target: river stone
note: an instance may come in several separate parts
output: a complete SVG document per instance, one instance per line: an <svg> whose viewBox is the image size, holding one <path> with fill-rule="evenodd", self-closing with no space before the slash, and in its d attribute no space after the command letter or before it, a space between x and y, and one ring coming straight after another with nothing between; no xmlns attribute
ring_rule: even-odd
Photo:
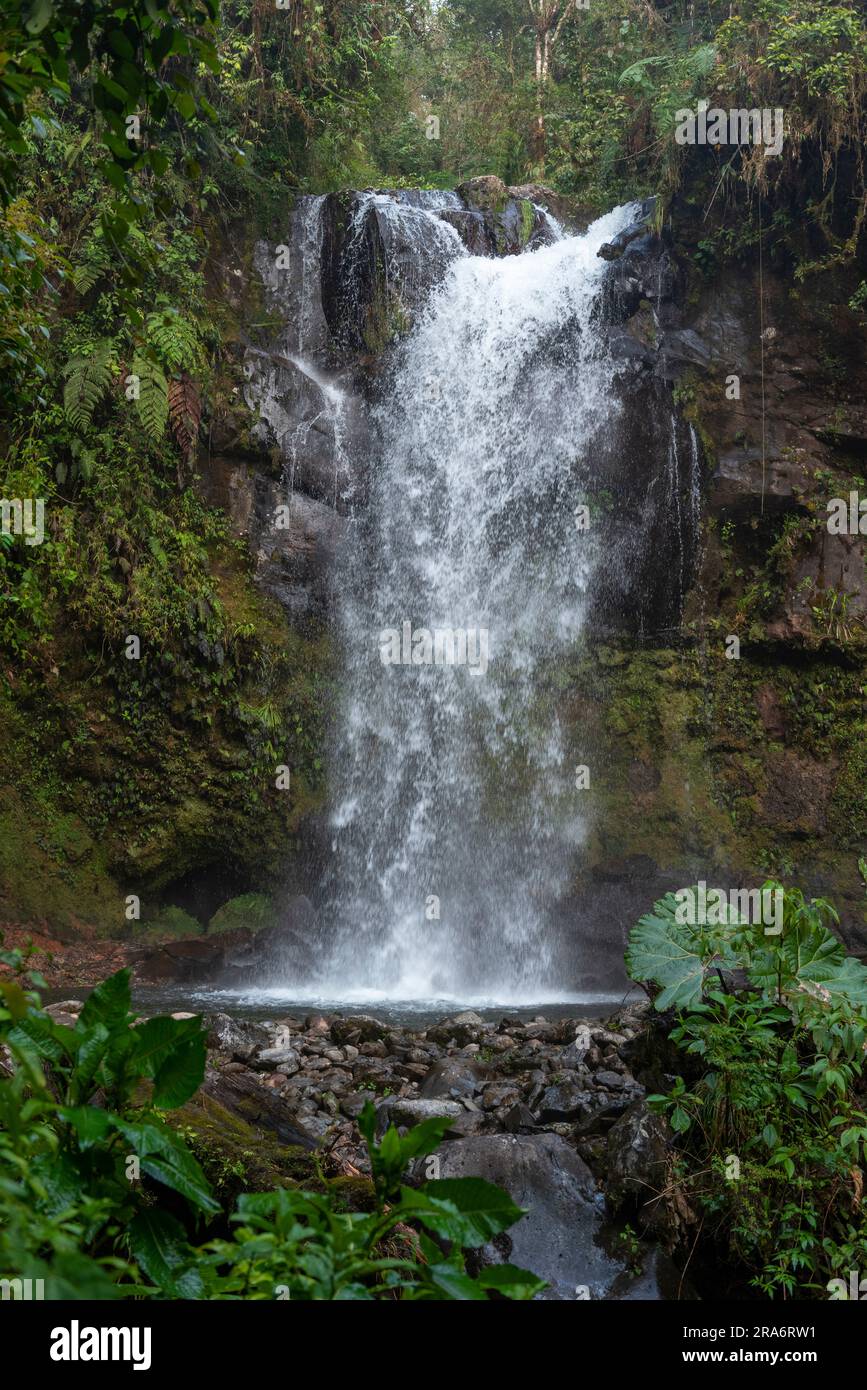
<svg viewBox="0 0 867 1390"><path fill-rule="evenodd" d="M596 1073L595 1078L597 1085L610 1090L620 1090L626 1087L629 1079L622 1074L611 1070L601 1070Z"/></svg>
<svg viewBox="0 0 867 1390"><path fill-rule="evenodd" d="M266 1047L270 1039L269 1031L261 1025L236 1019L224 1013L217 1013L207 1017L205 1021L208 1029L207 1044L209 1048L228 1054L234 1059L242 1062L249 1061L259 1049Z"/></svg>
<svg viewBox="0 0 867 1390"><path fill-rule="evenodd" d="M450 1057L435 1063L428 1072L420 1088L419 1094L420 1098L431 1099L441 1097L449 1097L453 1099L475 1095L487 1081L493 1079L493 1071L490 1066L473 1060L454 1057Z"/></svg>
<svg viewBox="0 0 867 1390"><path fill-rule="evenodd" d="M530 1270L548 1282L549 1288L539 1296L548 1301L573 1300L578 1285L587 1285L592 1298L604 1298L624 1266L615 1262L595 1241L603 1222L603 1206L589 1168L561 1137L548 1133L532 1135L496 1134L454 1140L440 1149L440 1174L442 1178L480 1177L507 1190L518 1205L527 1209L527 1214L493 1243L483 1247L480 1254L484 1266L510 1262Z"/></svg>
<svg viewBox="0 0 867 1390"><path fill-rule="evenodd" d="M564 1070L576 1070L582 1065L591 1045L591 1036L589 1028L585 1026L578 1030L573 1041L566 1047L561 1055L560 1063Z"/></svg>
<svg viewBox="0 0 867 1390"><path fill-rule="evenodd" d="M466 1113L463 1106L454 1101L443 1099L425 1099L392 1097L383 1102L378 1111L378 1130L383 1131L392 1123L399 1126L412 1127L430 1119L444 1117L455 1119L461 1117Z"/></svg>
<svg viewBox="0 0 867 1390"><path fill-rule="evenodd" d="M540 1117L543 1122L552 1122L570 1120L588 1114L592 1106L593 1096L576 1081L566 1078L545 1089L539 1105Z"/></svg>
<svg viewBox="0 0 867 1390"><path fill-rule="evenodd" d="M385 1038L391 1030L389 1026L375 1017L366 1015L358 1015L350 1017L334 1019L331 1023L330 1034L334 1042L341 1044L349 1042L354 1044L379 1041Z"/></svg>
<svg viewBox="0 0 867 1390"><path fill-rule="evenodd" d="M290 1067L294 1070L298 1070L300 1063L299 1053L296 1049L288 1045L282 1045L260 1051L257 1061L260 1066L269 1070L285 1070ZM304 1065L310 1067L321 1061L322 1066L326 1069L329 1064L325 1059L319 1059L307 1058Z"/></svg>

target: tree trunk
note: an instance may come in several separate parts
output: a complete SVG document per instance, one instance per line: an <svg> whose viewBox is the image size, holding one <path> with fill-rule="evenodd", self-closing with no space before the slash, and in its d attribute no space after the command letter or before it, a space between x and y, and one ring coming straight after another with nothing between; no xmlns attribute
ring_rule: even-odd
<svg viewBox="0 0 867 1390"><path fill-rule="evenodd" d="M540 175L544 173L545 153L545 126L543 104L546 75L546 66L547 32L543 33L537 29L535 37L535 62L536 110L531 133L531 157L534 167Z"/></svg>

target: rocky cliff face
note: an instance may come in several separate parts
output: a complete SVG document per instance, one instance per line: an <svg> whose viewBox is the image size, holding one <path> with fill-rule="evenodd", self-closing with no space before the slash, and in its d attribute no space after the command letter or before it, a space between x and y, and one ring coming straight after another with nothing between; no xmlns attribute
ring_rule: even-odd
<svg viewBox="0 0 867 1390"><path fill-rule="evenodd" d="M610 288L615 347L626 366L627 424L620 444L630 462L634 498L644 457L659 446L660 422L673 407L701 445L700 513L685 542L696 550L685 572L682 549L659 537L660 560L681 576L678 615L655 595L650 622L637 642L634 622L617 623L574 671L565 709L594 728L605 769L596 794L593 839L577 881L579 900L589 907L599 889L626 918L636 905L699 875L724 887L772 875L803 882L838 903L849 945L866 946L864 880L857 864L867 838L864 766L865 589L863 536L829 533L828 503L863 488L867 429L863 315L849 308L858 274L826 276L820 289L797 285L789 267L748 260L722 266L706 261L709 228L684 204L675 207L665 234L629 235L606 253L612 261ZM618 529L640 530L646 515L639 506L618 520ZM686 517L691 501L682 483L671 504Z"/></svg>

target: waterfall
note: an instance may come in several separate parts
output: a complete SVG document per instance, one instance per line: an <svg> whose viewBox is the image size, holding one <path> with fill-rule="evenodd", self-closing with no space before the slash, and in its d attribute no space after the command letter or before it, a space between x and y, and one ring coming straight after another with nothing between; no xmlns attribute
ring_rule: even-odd
<svg viewBox="0 0 867 1390"><path fill-rule="evenodd" d="M593 456L619 410L612 361L596 319L605 264L595 253L628 222L633 209L624 207L595 222L585 234L503 260L471 256L440 222L454 252L406 338L392 350L374 414L370 493L366 507L352 518L335 582L344 695L330 758L330 858L324 882L321 990L330 997L526 1001L568 997L581 980L565 979L553 915L566 894L585 823L576 765L592 763L587 751L570 747L556 713L556 674L582 634L593 555L592 530L581 529L575 513L593 477ZM388 217L435 218L435 212L386 200Z"/></svg>

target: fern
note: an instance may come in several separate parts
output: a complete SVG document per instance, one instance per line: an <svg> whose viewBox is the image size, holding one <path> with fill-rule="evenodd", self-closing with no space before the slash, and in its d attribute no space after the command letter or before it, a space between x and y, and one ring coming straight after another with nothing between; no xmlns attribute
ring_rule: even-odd
<svg viewBox="0 0 867 1390"><path fill-rule="evenodd" d="M70 277L75 290L82 295L87 294L104 274L110 265L110 259L102 246L86 248L86 258L82 264L76 266L72 269Z"/></svg>
<svg viewBox="0 0 867 1390"><path fill-rule="evenodd" d="M146 327L146 337L149 345L153 348L160 359L170 371L189 370L197 365L200 353L200 342L197 327L181 316L176 309L169 307L148 315Z"/></svg>
<svg viewBox="0 0 867 1390"><path fill-rule="evenodd" d="M184 458L189 458L196 443L201 415L201 398L194 382L185 374L180 378L169 381L168 392L169 411L173 433Z"/></svg>
<svg viewBox="0 0 867 1390"><path fill-rule="evenodd" d="M78 430L86 429L98 404L111 384L113 376L112 345L109 340L101 340L90 356L78 356L71 359L63 369L66 380L64 388L64 410L71 424Z"/></svg>
<svg viewBox="0 0 867 1390"><path fill-rule="evenodd" d="M133 359L132 373L139 378L139 395L136 403L140 418L147 434L153 441L158 439L164 434L169 410L167 380L160 367L149 359L138 356Z"/></svg>

